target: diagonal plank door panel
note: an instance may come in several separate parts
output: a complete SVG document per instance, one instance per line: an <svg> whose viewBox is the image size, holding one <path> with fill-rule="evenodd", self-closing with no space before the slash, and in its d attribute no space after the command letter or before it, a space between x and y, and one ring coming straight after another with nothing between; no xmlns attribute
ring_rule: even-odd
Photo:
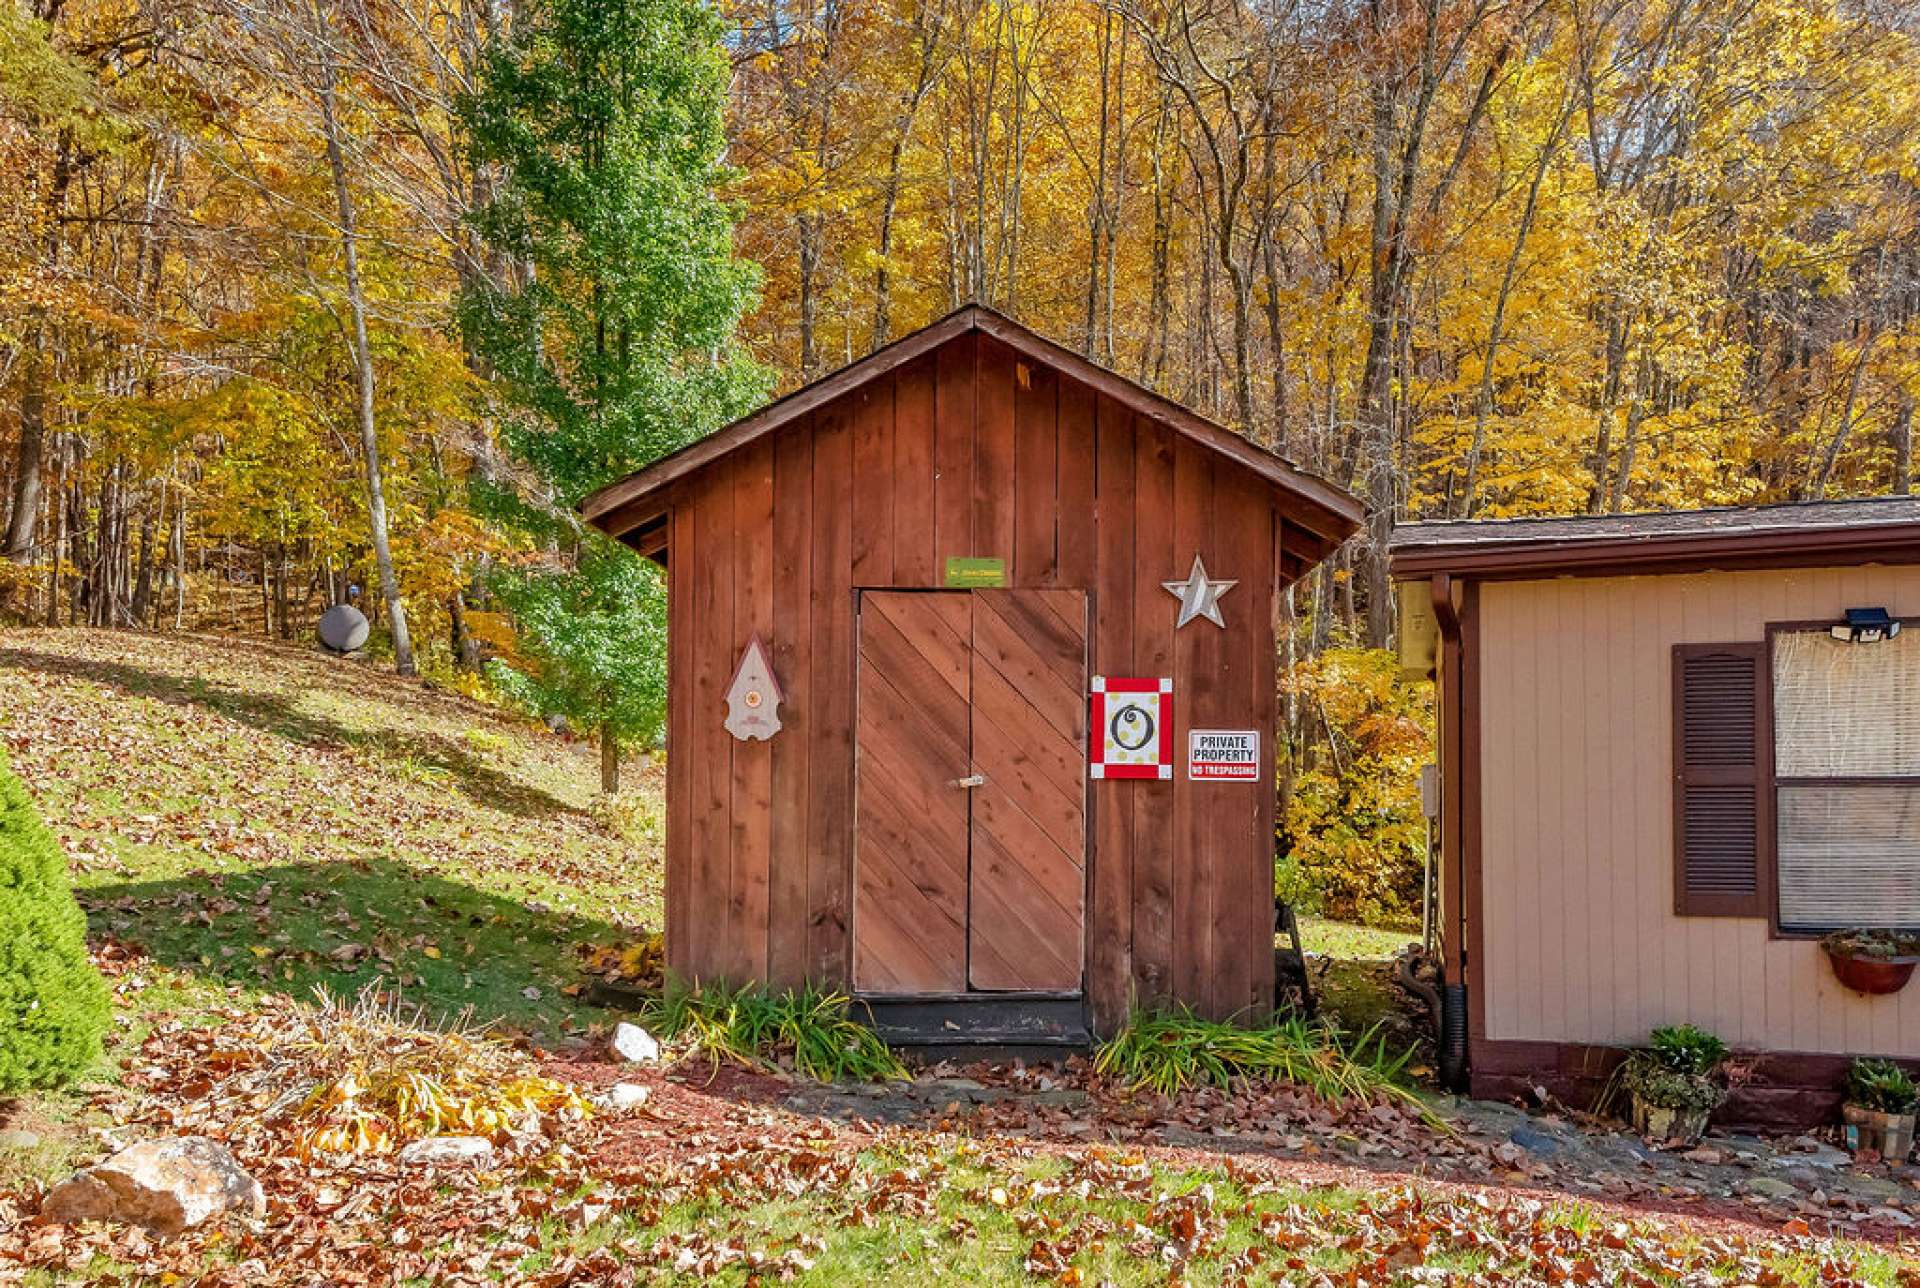
<svg viewBox="0 0 1920 1288"><path fill-rule="evenodd" d="M880 993L957 992L965 988L969 794L954 783L968 774L971 710L971 603L966 593L864 592L860 602L857 691L854 983L857 990Z"/></svg>
<svg viewBox="0 0 1920 1288"><path fill-rule="evenodd" d="M973 771L986 781L972 793L968 983L982 990L1071 990L1081 987L1085 882L1086 604L1084 592L1049 590L981 590L973 592L972 723Z"/></svg>

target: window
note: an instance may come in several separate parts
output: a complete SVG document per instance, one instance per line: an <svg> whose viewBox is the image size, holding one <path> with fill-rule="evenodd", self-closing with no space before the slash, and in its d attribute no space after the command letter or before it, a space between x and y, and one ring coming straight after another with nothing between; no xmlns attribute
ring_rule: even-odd
<svg viewBox="0 0 1920 1288"><path fill-rule="evenodd" d="M1910 629L1880 643L1858 644L1835 640L1825 629L1779 630L1772 639L1772 707L1775 820L1775 885L1781 930L1815 932L1857 926L1920 929L1920 629Z"/></svg>

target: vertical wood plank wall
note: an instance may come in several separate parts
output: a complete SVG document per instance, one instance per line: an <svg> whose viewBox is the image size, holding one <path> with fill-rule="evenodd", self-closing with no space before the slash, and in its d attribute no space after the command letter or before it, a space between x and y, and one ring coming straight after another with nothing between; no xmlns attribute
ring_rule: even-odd
<svg viewBox="0 0 1920 1288"><path fill-rule="evenodd" d="M1920 568L1866 567L1482 584L1480 592L1482 796L1485 1034L1487 1038L1631 1045L1662 1023L1697 1022L1738 1047L1781 1051L1860 1052L1920 1058L1920 990L1872 1000L1838 986L1817 943L1771 937L1766 920L1677 917L1673 911L1670 664L1673 644L1762 640L1769 622L1837 620L1846 606L1883 605L1897 615L1920 615Z"/></svg>
<svg viewBox="0 0 1920 1288"><path fill-rule="evenodd" d="M672 970L693 977L847 986L850 975L855 607L858 588L939 588L947 556L1003 557L1010 587L1086 589L1093 607L1092 672L1173 677L1178 771L1172 782L1094 781L1090 785L1087 989L1097 1025L1111 1029L1133 1003L1174 996L1216 1016L1271 1004L1271 791L1249 784L1188 782L1183 761L1190 727L1262 729L1261 783L1271 783L1275 703L1272 599L1282 533L1266 483L1113 401L976 333L966 335L690 476L673 496L668 784L668 952ZM738 743L723 731L724 691L748 638L766 641L785 692L782 733L765 743ZM1196 552L1212 576L1240 583L1221 600L1227 631L1201 622L1175 633L1176 601L1159 583L1184 576Z"/></svg>

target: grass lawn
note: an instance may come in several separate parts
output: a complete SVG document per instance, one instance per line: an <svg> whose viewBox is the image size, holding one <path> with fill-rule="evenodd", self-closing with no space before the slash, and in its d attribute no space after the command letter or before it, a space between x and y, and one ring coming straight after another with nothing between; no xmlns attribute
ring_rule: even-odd
<svg viewBox="0 0 1920 1288"><path fill-rule="evenodd" d="M1419 941L1418 931L1389 930L1307 916L1299 919L1304 951L1343 960L1390 960L1406 945Z"/></svg>
<svg viewBox="0 0 1920 1288"><path fill-rule="evenodd" d="M358 1278L398 1283L852 1282L922 1283L1419 1282L1420 1267L1522 1282L1836 1282L1823 1258L1865 1282L1908 1285L1890 1252L1821 1240L1711 1233L1661 1220L1639 1227L1581 1204L1431 1187L1400 1177L1311 1177L1277 1157L1034 1145L994 1131L851 1130L650 1070L658 1113L567 1121L536 1145L508 1144L498 1166L468 1173L402 1174L387 1157L294 1158L256 1122L258 1106L219 1101L248 1017L380 981L443 1018L463 1013L540 1048L596 1031L615 1017L581 1003L578 949L661 923L661 826L659 769L629 766L630 789L614 807L598 799L594 748L376 668L258 642L72 631L0 633L0 740L65 850L117 1003L106 1063L89 1083L0 1110L0 1121L44 1136L35 1150L0 1150L0 1282L192 1281L209 1273L254 1287ZM41 1185L105 1154L108 1126L130 1138L201 1129L228 1141L267 1186L274 1212L261 1227L211 1226L161 1245L120 1230L65 1242L29 1221ZM1375 974L1408 936L1309 919L1306 947ZM635 1125L666 1133L666 1154L636 1155ZM696 1102L704 1119L673 1116Z"/></svg>
<svg viewBox="0 0 1920 1288"><path fill-rule="evenodd" d="M379 977L448 1013L470 1008L476 1016L548 1039L594 1019L562 991L577 983L576 947L661 923L661 817L658 767L628 767L634 787L612 808L598 799L595 751L462 699L314 652L241 641L27 630L0 636L0 737L67 854L94 935L135 943L190 985L310 994L317 985L345 993Z"/></svg>

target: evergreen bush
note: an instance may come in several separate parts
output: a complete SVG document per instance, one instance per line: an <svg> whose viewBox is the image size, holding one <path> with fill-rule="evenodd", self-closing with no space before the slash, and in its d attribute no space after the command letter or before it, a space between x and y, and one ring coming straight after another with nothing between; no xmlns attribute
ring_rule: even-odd
<svg viewBox="0 0 1920 1288"><path fill-rule="evenodd" d="M61 850L34 811L31 800L0 753L0 1097L61 1084L88 1068L97 1057L110 1012L106 987L86 953L84 916L71 894Z"/></svg>

